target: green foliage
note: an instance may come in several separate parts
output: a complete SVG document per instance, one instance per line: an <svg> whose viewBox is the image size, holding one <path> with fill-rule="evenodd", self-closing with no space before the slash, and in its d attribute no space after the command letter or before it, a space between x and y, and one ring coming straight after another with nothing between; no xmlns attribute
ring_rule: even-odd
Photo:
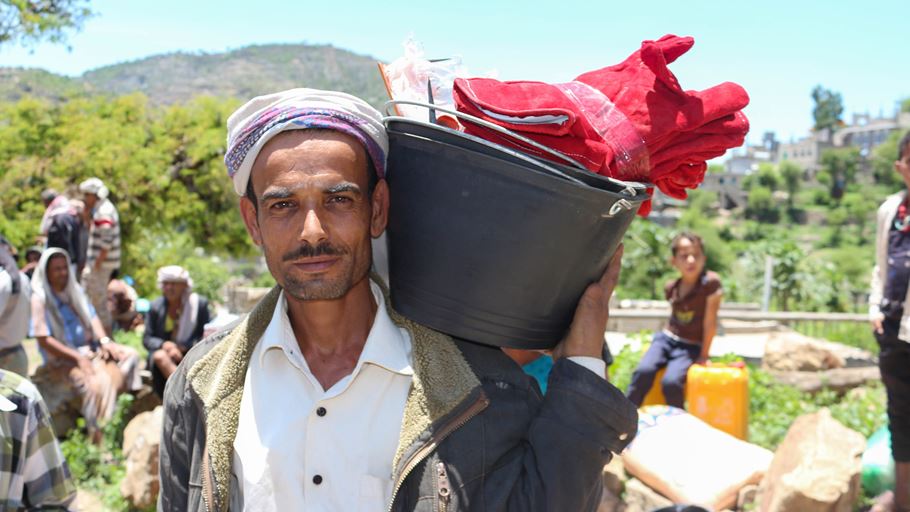
<svg viewBox="0 0 910 512"><path fill-rule="evenodd" d="M194 283L194 291L211 300L221 300L220 290L231 277L231 273L218 257L209 255L201 248L196 246L195 242L186 231L167 236L142 233L136 242L137 252L143 254L148 264L138 267L134 275L137 291L143 296L153 299L161 295L157 285L157 272L160 267L175 264L182 266L188 271Z"/></svg>
<svg viewBox="0 0 910 512"><path fill-rule="evenodd" d="M794 204L794 200L797 195L804 173L803 169L798 165L791 161L785 160L778 165L777 170L784 187L788 194L788 205L792 208Z"/></svg>
<svg viewBox="0 0 910 512"><path fill-rule="evenodd" d="M630 227L626 235L624 261L635 262L635 265L625 265L620 277L618 296L654 299L663 299L662 284L672 271L669 261L670 255L670 242L673 236L668 229L649 221L636 219Z"/></svg>
<svg viewBox="0 0 910 512"><path fill-rule="evenodd" d="M773 197L773 193L771 189L761 185L755 185L749 192L746 210L746 216L766 223L777 223L780 218L780 208L776 201Z"/></svg>
<svg viewBox="0 0 910 512"><path fill-rule="evenodd" d="M881 144L873 148L871 163L876 182L896 188L903 186L902 180L894 168L894 164L898 158L899 151L898 144L904 133L900 131L895 131Z"/></svg>
<svg viewBox="0 0 910 512"><path fill-rule="evenodd" d="M767 163L762 163L759 165L758 172L754 176L756 183L761 186L770 189L771 191L775 191L780 188L782 180L777 170L773 164Z"/></svg>
<svg viewBox="0 0 910 512"><path fill-rule="evenodd" d="M900 111L905 113L910 111L910 98L907 98L901 101Z"/></svg>
<svg viewBox="0 0 910 512"><path fill-rule="evenodd" d="M861 157L859 148L853 147L825 149L822 153L820 159L821 168L817 177L820 182L829 186L833 198L838 200L849 185L855 183L855 177L859 167Z"/></svg>
<svg viewBox="0 0 910 512"><path fill-rule="evenodd" d="M885 399L883 387L878 383L851 391L847 396L840 396L826 389L814 395L801 392L795 388L778 383L770 374L750 365L749 393L750 398L749 441L772 450L780 444L791 424L801 415L815 412L824 407L828 407L836 420L867 437L885 423Z"/></svg>
<svg viewBox="0 0 910 512"><path fill-rule="evenodd" d="M135 331L126 332L122 331L116 331L113 337L117 343L133 348L139 353L140 359L145 360L148 354L147 350L143 344L142 337L142 333Z"/></svg>
<svg viewBox="0 0 910 512"><path fill-rule="evenodd" d="M835 129L843 124L841 117L843 113L843 103L841 94L824 88L820 84L812 90L811 96L815 104L813 108L814 130L831 129Z"/></svg>
<svg viewBox="0 0 910 512"><path fill-rule="evenodd" d="M218 272L218 263L175 260L164 256L188 257L198 246L207 254L242 256L255 253L237 211L238 199L223 168L225 121L237 101L201 97L189 103L164 109L150 108L141 93L110 99L77 99L61 105L26 98L14 104L0 105L0 118L9 120L0 126L0 206L4 212L0 227L19 248L33 242L43 210L39 195L43 188L52 187L73 195L79 181L95 175L106 182L120 214L123 245L122 274L136 276L139 290L144 294L153 291L155 280L150 278L162 264L181 264L197 271L199 284L206 289L206 273ZM212 294L219 278L209 280L207 292Z"/></svg>
<svg viewBox="0 0 910 512"><path fill-rule="evenodd" d="M9 43L20 43L26 46L32 46L43 41L58 43L66 42L66 33L71 30L79 30L87 18L92 14L87 0L0 0L0 46Z"/></svg>
<svg viewBox="0 0 910 512"><path fill-rule="evenodd" d="M71 431L68 436L61 444L62 452L69 465L77 488L88 490L98 495L108 509L124 511L131 509L120 493L119 484L125 476L122 451L123 433L126 426L126 414L133 400L133 395L125 394L118 398L117 406L114 416L102 429L102 440L100 446L92 443L85 434L85 421L80 418L77 422L77 428Z"/></svg>
<svg viewBox="0 0 910 512"><path fill-rule="evenodd" d="M709 164L707 170L708 173L724 173L725 171L725 166L720 164Z"/></svg>

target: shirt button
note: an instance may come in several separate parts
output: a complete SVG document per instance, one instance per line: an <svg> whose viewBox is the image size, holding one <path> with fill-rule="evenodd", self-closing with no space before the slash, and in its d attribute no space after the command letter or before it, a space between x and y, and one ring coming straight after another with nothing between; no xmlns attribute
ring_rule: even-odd
<svg viewBox="0 0 910 512"><path fill-rule="evenodd" d="M322 476L317 474L317 475L314 476L312 480L315 485L319 485L321 484L323 480Z"/></svg>
<svg viewBox="0 0 910 512"><path fill-rule="evenodd" d="M327 412L325 408L323 407L318 407L316 411L317 415L321 417L325 416Z"/></svg>

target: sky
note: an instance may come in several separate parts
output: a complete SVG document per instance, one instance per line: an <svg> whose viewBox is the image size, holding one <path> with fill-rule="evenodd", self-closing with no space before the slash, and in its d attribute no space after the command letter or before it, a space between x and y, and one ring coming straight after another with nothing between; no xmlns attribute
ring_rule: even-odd
<svg viewBox="0 0 910 512"><path fill-rule="evenodd" d="M833 2L768 0L763 2L701 1L614 2L609 0L505 1L458 0L445 2L285 0L236 1L232 0L96 0L89 3L95 14L68 42L68 46L42 44L30 49L0 45L0 66L36 67L74 76L94 68L168 52L221 52L253 44L296 43L328 44L388 62L404 54L402 44L409 36L421 42L429 58L460 56L471 73L513 80L567 81L584 72L619 62L646 40L670 33L695 37L695 47L670 66L685 89L702 89L724 81L738 82L750 93L751 105L745 110L753 126L747 142L758 143L764 131L775 131L782 142L806 136L812 124L811 90L818 84L842 94L847 123L853 112L892 115L899 99L910 97L910 39L906 25L910 7L902 1Z"/></svg>

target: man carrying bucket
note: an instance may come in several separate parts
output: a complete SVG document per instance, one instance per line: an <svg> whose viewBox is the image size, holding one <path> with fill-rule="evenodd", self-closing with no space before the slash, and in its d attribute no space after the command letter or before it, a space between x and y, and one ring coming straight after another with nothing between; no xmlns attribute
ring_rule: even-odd
<svg viewBox="0 0 910 512"><path fill-rule="evenodd" d="M601 467L635 435L637 416L634 406L605 379L601 354L609 300L620 273L620 250L600 281L589 286L579 303L569 333L554 350L555 362L546 398L500 349L453 339L403 318L390 307L385 283L371 272L371 240L384 232L390 198L384 178L388 140L379 113L360 99L337 92L296 89L252 99L229 118L226 162L241 203L241 213L253 241L262 248L277 285L238 326L199 343L187 355L166 386L159 510L386 510L397 511L464 510L513 511L596 510L602 492Z"/></svg>

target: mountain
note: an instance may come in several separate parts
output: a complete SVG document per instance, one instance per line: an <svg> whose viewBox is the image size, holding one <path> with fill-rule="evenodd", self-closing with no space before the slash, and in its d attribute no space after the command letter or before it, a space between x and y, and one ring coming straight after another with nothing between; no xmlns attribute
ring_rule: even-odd
<svg viewBox="0 0 910 512"><path fill-rule="evenodd" d="M61 76L40 69L0 68L0 100L13 101L27 95L57 100L73 96L102 94L121 95L139 91L147 95L151 103L161 105L183 102L199 94L246 99L258 95L295 87L307 87L338 90L351 93L379 107L388 99L374 58L325 45L287 44L250 46L223 53L176 53L160 55L94 69L78 77Z"/></svg>

